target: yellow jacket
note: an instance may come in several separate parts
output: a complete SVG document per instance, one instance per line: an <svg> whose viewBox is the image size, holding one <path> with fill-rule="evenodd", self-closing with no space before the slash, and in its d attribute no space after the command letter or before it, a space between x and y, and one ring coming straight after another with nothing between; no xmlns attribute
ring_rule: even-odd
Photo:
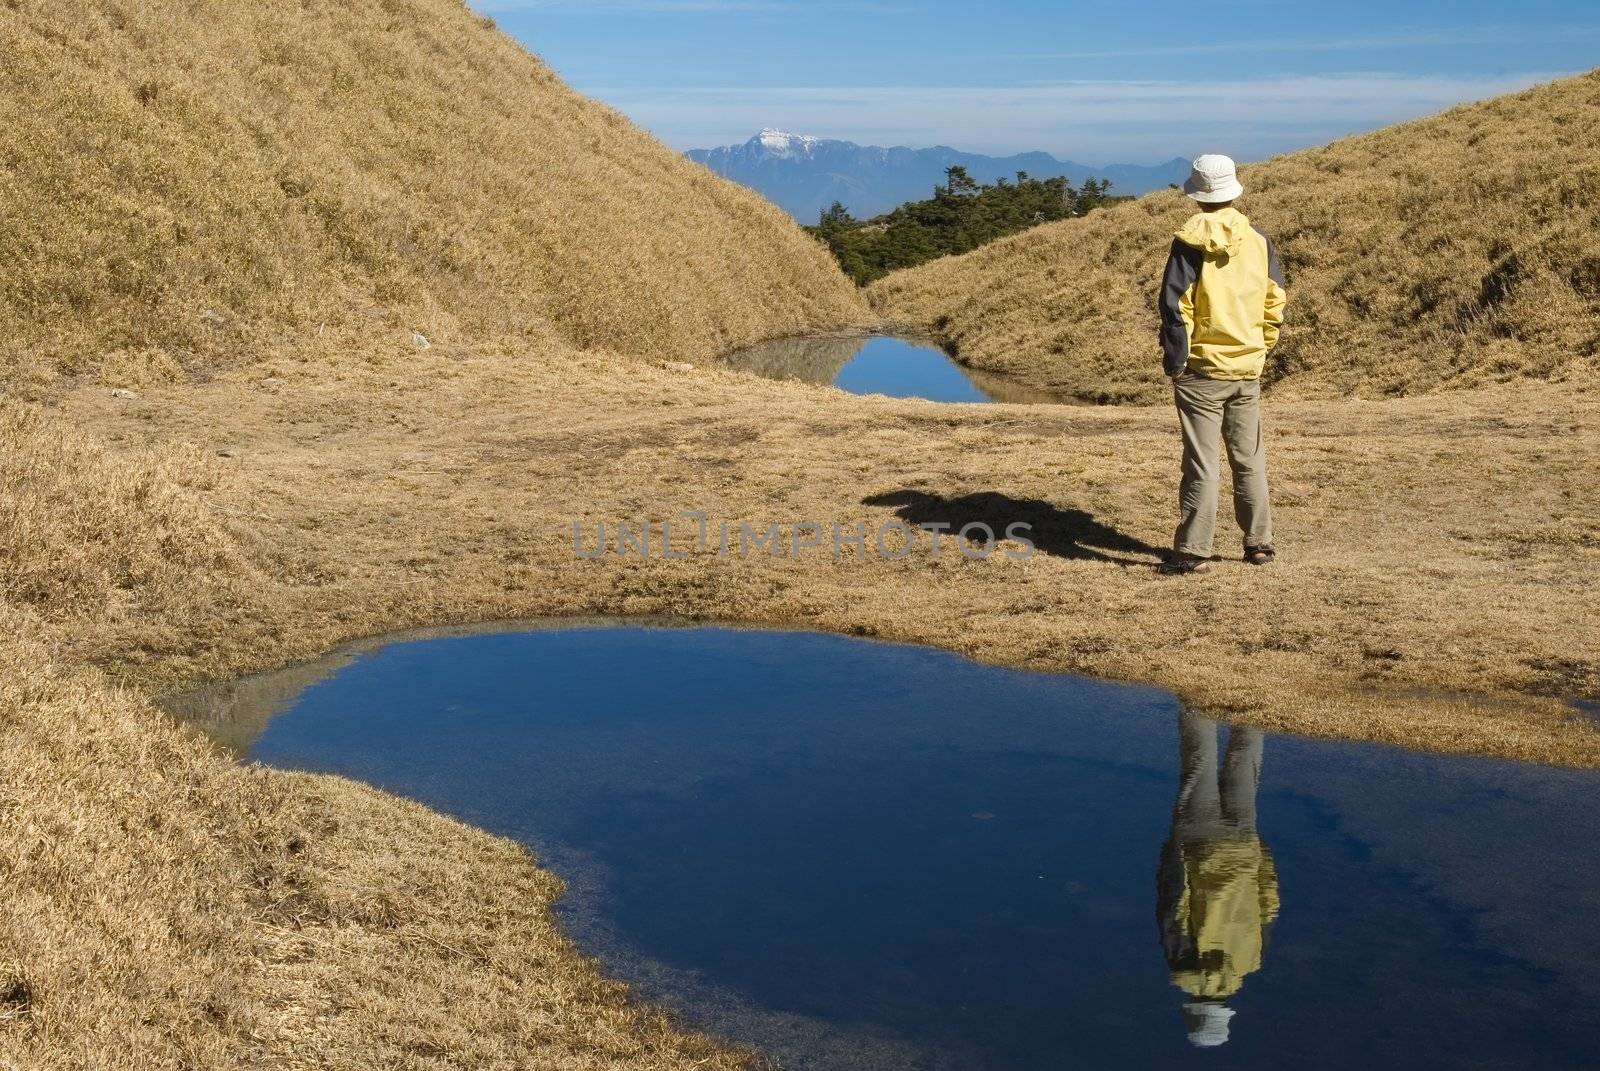
<svg viewBox="0 0 1600 1071"><path fill-rule="evenodd" d="M1169 844L1163 863L1165 887L1160 908L1164 944L1172 983L1198 998L1223 999L1238 991L1245 977L1262 966L1266 927L1274 920L1280 907L1277 880L1273 859L1254 833L1196 844Z"/></svg>
<svg viewBox="0 0 1600 1071"><path fill-rule="evenodd" d="M1169 377L1187 369L1212 379L1243 380L1260 377L1267 353L1276 343L1286 304L1286 286L1273 244L1240 212L1232 207L1194 215L1176 233L1163 277L1160 298L1164 368Z"/></svg>

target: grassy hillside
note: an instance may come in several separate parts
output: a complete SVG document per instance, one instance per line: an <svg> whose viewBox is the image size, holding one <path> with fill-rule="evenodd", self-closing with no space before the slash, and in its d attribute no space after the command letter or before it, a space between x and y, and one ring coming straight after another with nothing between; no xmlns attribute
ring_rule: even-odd
<svg viewBox="0 0 1600 1071"><path fill-rule="evenodd" d="M12 0L0 12L0 566L0 880L0 1066L121 1068L543 1066L552 1068L733 1067L742 1059L634 1002L564 941L548 909L560 886L523 849L358 785L241 768L177 729L129 679L162 680L303 657L345 637L448 611L408 581L365 606L347 556L322 553L326 498L283 527L262 522L286 475L269 476L238 500L241 466L151 423L112 432L61 412L74 396L108 399L108 385L175 402L231 441L270 424L312 392L346 408L291 417L292 438L317 443L291 474L351 489L366 475L321 470L328 442L378 413L403 453L417 418L460 396L474 374L478 412L503 399L616 362L587 348L643 358L694 357L769 335L862 321L867 307L827 253L776 208L662 147L611 110L571 93L540 63L456 0ZM360 526L364 547L422 521L387 511ZM247 393L203 402L195 392L225 383ZM551 415L535 403L517 419L534 428Z"/></svg>
<svg viewBox="0 0 1600 1071"><path fill-rule="evenodd" d="M1243 168L1242 210L1277 241L1289 282L1289 325L1266 373L1279 389L1306 395L1399 395L1525 379L1566 379L1593 385L1600 365L1600 72L1585 75ZM938 333L970 363L1094 400L1152 402L1168 397L1157 360L1155 292L1171 235L1193 207L1171 190L1024 233L969 254L888 276L869 291L873 302L890 318Z"/></svg>
<svg viewBox="0 0 1600 1071"><path fill-rule="evenodd" d="M319 0L266 4L250 0L23 0L0 11L0 262L0 315L8 325L0 350L0 373L46 383L59 371L148 380L191 378L270 347L321 363L350 358L340 328L358 329L366 347L406 352L415 330L436 343L560 341L661 356L700 356L763 336L860 320L863 306L826 254L778 209L660 145L613 110L570 92L545 66L456 0Z"/></svg>
<svg viewBox="0 0 1600 1071"><path fill-rule="evenodd" d="M579 99L455 0L13 0L0 6L0 358L0 423L0 964L0 1066L43 1069L350 1068L734 1069L749 1061L632 999L565 940L550 908L560 884L521 847L345 780L242 767L177 728L150 699L164 687L306 660L352 638L425 625L582 613L652 613L793 625L938 643L988 659L1166 684L1199 709L1295 731L1597 766L1600 735L1552 696L1595 695L1600 673L1585 627L1597 614L1594 454L1600 439L1600 401L1556 390L1456 396L1454 402L1300 403L1279 409L1283 563L1229 578L1226 600L1150 575L1171 518L1171 426L1160 412L1044 406L998 421L992 409L861 398L707 369L684 372L615 357L695 356L754 338L864 319L865 306L822 249L772 207L680 160L604 108ZM663 518L692 507L735 521L782 515L876 525L910 509L960 518L997 500L1038 520L1052 547L1022 571L956 554L903 560L575 560L568 540L572 518Z"/></svg>

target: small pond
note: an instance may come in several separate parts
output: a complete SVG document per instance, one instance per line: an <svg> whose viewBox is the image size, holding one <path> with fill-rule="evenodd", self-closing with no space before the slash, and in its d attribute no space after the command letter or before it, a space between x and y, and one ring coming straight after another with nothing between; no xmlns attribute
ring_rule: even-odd
<svg viewBox="0 0 1600 1071"><path fill-rule="evenodd" d="M885 335L841 335L786 338L767 341L723 356L722 365L770 378L796 380L816 385L831 385L854 394L878 394L900 398L919 398L944 402L1009 402L1022 403L1064 401L1044 391L961 365L933 343Z"/></svg>
<svg viewBox="0 0 1600 1071"><path fill-rule="evenodd" d="M571 623L372 644L327 662L181 697L172 707L258 762L357 777L527 844L570 884L562 909L570 933L615 973L693 1024L758 1045L787 1069L1271 1068L1593 1068L1600 1065L1600 972L1595 965L1600 867L1597 774L1267 735L1187 714L1162 690L988 667L933 649L801 632Z"/></svg>

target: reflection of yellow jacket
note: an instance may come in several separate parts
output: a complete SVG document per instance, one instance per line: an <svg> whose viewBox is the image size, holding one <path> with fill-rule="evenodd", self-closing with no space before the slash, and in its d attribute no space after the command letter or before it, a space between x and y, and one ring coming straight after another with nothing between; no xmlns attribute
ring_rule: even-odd
<svg viewBox="0 0 1600 1071"><path fill-rule="evenodd" d="M1236 993L1247 975L1261 968L1265 927L1275 919L1279 906L1278 884L1272 858L1254 833L1180 847L1182 890L1175 889L1175 903L1164 906L1174 942L1168 948L1172 982L1195 997L1221 999Z"/></svg>
<svg viewBox="0 0 1600 1071"><path fill-rule="evenodd" d="M1240 211L1230 208L1196 214L1177 231L1163 279L1160 303L1164 365L1169 376L1187 369L1209 378L1229 380L1255 379L1262 374L1266 353L1276 344L1287 300L1285 283L1273 245Z"/></svg>

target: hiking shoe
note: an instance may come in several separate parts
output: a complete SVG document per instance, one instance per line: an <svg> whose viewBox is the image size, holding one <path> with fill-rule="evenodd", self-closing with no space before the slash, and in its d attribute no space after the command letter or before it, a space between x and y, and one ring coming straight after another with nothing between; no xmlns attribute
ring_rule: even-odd
<svg viewBox="0 0 1600 1071"><path fill-rule="evenodd" d="M1158 575L1169 575L1205 574L1210 572L1212 568L1210 559L1175 553L1157 567Z"/></svg>

